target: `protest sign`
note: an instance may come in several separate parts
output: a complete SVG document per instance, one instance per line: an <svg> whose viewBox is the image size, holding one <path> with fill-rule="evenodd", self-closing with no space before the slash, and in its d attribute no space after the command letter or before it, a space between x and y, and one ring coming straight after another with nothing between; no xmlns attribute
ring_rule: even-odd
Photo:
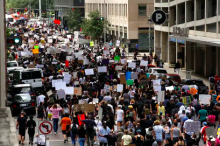
<svg viewBox="0 0 220 146"><path fill-rule="evenodd" d="M117 84L117 92L122 92L123 88L123 84Z"/></svg>
<svg viewBox="0 0 220 146"><path fill-rule="evenodd" d="M201 104L210 104L211 95L205 94L199 94L199 99Z"/></svg>
<svg viewBox="0 0 220 146"><path fill-rule="evenodd" d="M121 60L121 64L126 64L127 63L126 59L121 59L120 62Z"/></svg>
<svg viewBox="0 0 220 146"><path fill-rule="evenodd" d="M83 64L84 60L78 60L79 65L80 64Z"/></svg>
<svg viewBox="0 0 220 146"><path fill-rule="evenodd" d="M199 132L201 127L201 122L199 121L190 121L183 123L185 124L185 128L186 132Z"/></svg>
<svg viewBox="0 0 220 146"><path fill-rule="evenodd" d="M132 72L131 75L131 79L138 79L137 72Z"/></svg>
<svg viewBox="0 0 220 146"><path fill-rule="evenodd" d="M131 79L131 72L126 72L126 80L127 80Z"/></svg>
<svg viewBox="0 0 220 146"><path fill-rule="evenodd" d="M77 95L82 95L82 88L80 87L74 87L74 94Z"/></svg>
<svg viewBox="0 0 220 146"><path fill-rule="evenodd" d="M85 107L85 112L89 113L90 112L94 112L95 110L95 104L86 104Z"/></svg>
<svg viewBox="0 0 220 146"><path fill-rule="evenodd" d="M191 86L190 93L190 94L194 95L197 94L198 90L196 88L192 87Z"/></svg>
<svg viewBox="0 0 220 146"><path fill-rule="evenodd" d="M115 70L122 70L122 66L117 66L116 65Z"/></svg>
<svg viewBox="0 0 220 146"><path fill-rule="evenodd" d="M77 78L77 72L73 72L73 78Z"/></svg>
<svg viewBox="0 0 220 146"><path fill-rule="evenodd" d="M121 56L115 56L114 59L114 61L118 61L119 63L120 57Z"/></svg>
<svg viewBox="0 0 220 146"><path fill-rule="evenodd" d="M51 90L47 92L47 95L48 97L52 95L53 94L52 90Z"/></svg>
<svg viewBox="0 0 220 146"><path fill-rule="evenodd" d="M214 127L212 126L213 127L209 127L205 129L206 135L206 136L210 137L208 136L212 136L216 135L216 131Z"/></svg>
<svg viewBox="0 0 220 146"><path fill-rule="evenodd" d="M164 102L165 95L165 91L158 91L158 103L163 102Z"/></svg>
<svg viewBox="0 0 220 146"><path fill-rule="evenodd" d="M104 72L105 74L107 71L107 67L105 66L98 66L98 72L100 73Z"/></svg>
<svg viewBox="0 0 220 146"><path fill-rule="evenodd" d="M74 59L74 57L72 56L66 56L66 60L68 60L69 61Z"/></svg>
<svg viewBox="0 0 220 146"><path fill-rule="evenodd" d="M63 89L64 90L66 86L66 82L55 82L55 89L58 90Z"/></svg>
<svg viewBox="0 0 220 146"><path fill-rule="evenodd" d="M129 85L133 85L134 80L126 80L126 84Z"/></svg>
<svg viewBox="0 0 220 146"><path fill-rule="evenodd" d="M57 94L60 100L61 99L62 99L66 97L65 92L64 90L57 90Z"/></svg>
<svg viewBox="0 0 220 146"><path fill-rule="evenodd" d="M161 86L154 86L154 91L161 91Z"/></svg>
<svg viewBox="0 0 220 146"><path fill-rule="evenodd" d="M148 78L152 80L156 79L156 75L150 75L150 78Z"/></svg>
<svg viewBox="0 0 220 146"><path fill-rule="evenodd" d="M93 101L91 102L96 103L98 104L99 103L99 99L97 98L93 98Z"/></svg>
<svg viewBox="0 0 220 146"><path fill-rule="evenodd" d="M94 75L94 70L92 69L85 69L85 75Z"/></svg>
<svg viewBox="0 0 220 146"><path fill-rule="evenodd" d="M140 79L144 78L147 79L146 74L140 74Z"/></svg>
<svg viewBox="0 0 220 146"><path fill-rule="evenodd" d="M140 66L148 66L148 61L141 60Z"/></svg>
<svg viewBox="0 0 220 146"><path fill-rule="evenodd" d="M128 65L129 68L136 68L136 63L134 62L129 62Z"/></svg>
<svg viewBox="0 0 220 146"><path fill-rule="evenodd" d="M191 97L189 96L185 96L187 97L181 97L183 98L183 102L186 106L187 105L191 104Z"/></svg>
<svg viewBox="0 0 220 146"><path fill-rule="evenodd" d="M29 63L28 68L35 68L35 65L34 64L30 64Z"/></svg>
<svg viewBox="0 0 220 146"><path fill-rule="evenodd" d="M89 63L89 59L85 58L83 62L83 65L88 65Z"/></svg>
<svg viewBox="0 0 220 146"><path fill-rule="evenodd" d="M160 86L161 84L160 80L152 80L154 86Z"/></svg>
<svg viewBox="0 0 220 146"><path fill-rule="evenodd" d="M124 74L121 74L120 77L120 84L126 84L126 78Z"/></svg>
<svg viewBox="0 0 220 146"><path fill-rule="evenodd" d="M170 87L165 87L167 91L168 90L170 91L174 90L174 86L168 86Z"/></svg>

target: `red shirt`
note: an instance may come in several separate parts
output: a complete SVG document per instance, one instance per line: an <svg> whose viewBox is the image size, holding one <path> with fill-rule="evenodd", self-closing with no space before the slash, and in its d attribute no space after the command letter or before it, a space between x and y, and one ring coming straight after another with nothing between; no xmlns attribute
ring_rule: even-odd
<svg viewBox="0 0 220 146"><path fill-rule="evenodd" d="M206 142L206 134L205 129L210 127L206 126L203 126L205 127L202 127L201 131L200 131L203 137L204 142Z"/></svg>

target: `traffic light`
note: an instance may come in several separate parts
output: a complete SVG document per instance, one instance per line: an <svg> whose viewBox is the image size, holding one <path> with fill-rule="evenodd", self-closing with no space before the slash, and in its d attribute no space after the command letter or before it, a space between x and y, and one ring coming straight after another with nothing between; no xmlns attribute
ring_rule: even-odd
<svg viewBox="0 0 220 146"><path fill-rule="evenodd" d="M7 37L7 45L22 45L22 37L20 36L15 36L11 37Z"/></svg>

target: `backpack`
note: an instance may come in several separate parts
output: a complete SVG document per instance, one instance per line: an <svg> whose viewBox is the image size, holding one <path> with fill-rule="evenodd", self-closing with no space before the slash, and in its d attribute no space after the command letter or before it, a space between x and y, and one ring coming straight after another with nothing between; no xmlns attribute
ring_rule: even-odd
<svg viewBox="0 0 220 146"><path fill-rule="evenodd" d="M76 124L73 124L72 128L71 129L72 134L77 134L78 130L76 126Z"/></svg>

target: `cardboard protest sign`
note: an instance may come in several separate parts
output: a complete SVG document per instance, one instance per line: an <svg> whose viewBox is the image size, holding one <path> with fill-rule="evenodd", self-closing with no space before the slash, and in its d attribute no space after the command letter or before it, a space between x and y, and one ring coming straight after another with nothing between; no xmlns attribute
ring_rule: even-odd
<svg viewBox="0 0 220 146"><path fill-rule="evenodd" d="M147 79L146 74L140 74L140 79L144 78Z"/></svg>
<svg viewBox="0 0 220 146"><path fill-rule="evenodd" d="M141 60L140 66L148 66L148 61Z"/></svg>
<svg viewBox="0 0 220 146"><path fill-rule="evenodd" d="M187 97L183 97L183 102L186 106L187 105L191 104L191 97L189 96L185 96Z"/></svg>
<svg viewBox="0 0 220 146"><path fill-rule="evenodd" d="M47 92L47 95L48 97L52 95L53 94L52 90L51 90Z"/></svg>
<svg viewBox="0 0 220 146"><path fill-rule="evenodd" d="M132 72L131 75L131 79L138 79L137 72Z"/></svg>
<svg viewBox="0 0 220 146"><path fill-rule="evenodd" d="M64 90L57 90L57 92L59 99L62 99L66 97L65 92Z"/></svg>
<svg viewBox="0 0 220 146"><path fill-rule="evenodd" d="M150 75L150 78L148 78L152 80L156 79L156 75Z"/></svg>
<svg viewBox="0 0 220 146"><path fill-rule="evenodd" d="M168 90L170 91L174 90L174 86L168 86L170 87L165 87L167 91Z"/></svg>
<svg viewBox="0 0 220 146"><path fill-rule="evenodd" d="M74 106L74 110L75 112L84 111L85 109L85 105L87 104L75 104Z"/></svg>
<svg viewBox="0 0 220 146"><path fill-rule="evenodd" d="M215 133L216 131L214 127L212 126L213 127L209 127L205 129L206 135L206 136L210 137L208 136L213 136L217 134Z"/></svg>
<svg viewBox="0 0 220 146"><path fill-rule="evenodd" d="M210 104L211 95L205 94L199 94L199 99L201 104Z"/></svg>
<svg viewBox="0 0 220 146"><path fill-rule="evenodd" d="M199 132L201 127L201 122L199 121L190 121L183 123L185 124L185 128L186 132Z"/></svg>
<svg viewBox="0 0 220 146"><path fill-rule="evenodd" d="M129 62L128 65L129 68L136 68L136 63L134 62Z"/></svg>
<svg viewBox="0 0 220 146"><path fill-rule="evenodd" d="M79 65L80 64L83 64L84 61L82 60L78 60Z"/></svg>
<svg viewBox="0 0 220 146"><path fill-rule="evenodd" d="M133 85L134 80L126 80L126 84L129 85Z"/></svg>
<svg viewBox="0 0 220 146"><path fill-rule="evenodd" d="M94 75L94 70L92 69L85 69L85 75Z"/></svg>
<svg viewBox="0 0 220 146"><path fill-rule="evenodd" d="M123 84L117 84L117 92L122 92L123 90Z"/></svg>
<svg viewBox="0 0 220 146"><path fill-rule="evenodd" d="M124 74L120 75L120 84L126 84L126 78Z"/></svg>
<svg viewBox="0 0 220 146"><path fill-rule="evenodd" d="M98 72L100 73L105 72L103 73L107 72L107 67L105 66L98 66Z"/></svg>
<svg viewBox="0 0 220 146"><path fill-rule="evenodd" d="M74 94L77 95L82 95L82 88L80 87L74 87Z"/></svg>
<svg viewBox="0 0 220 146"><path fill-rule="evenodd" d="M85 106L85 110L87 113L92 112L96 111L95 110L95 104L86 104Z"/></svg>
<svg viewBox="0 0 220 146"><path fill-rule="evenodd" d="M35 65L34 64L30 64L29 63L28 68L35 68Z"/></svg>

